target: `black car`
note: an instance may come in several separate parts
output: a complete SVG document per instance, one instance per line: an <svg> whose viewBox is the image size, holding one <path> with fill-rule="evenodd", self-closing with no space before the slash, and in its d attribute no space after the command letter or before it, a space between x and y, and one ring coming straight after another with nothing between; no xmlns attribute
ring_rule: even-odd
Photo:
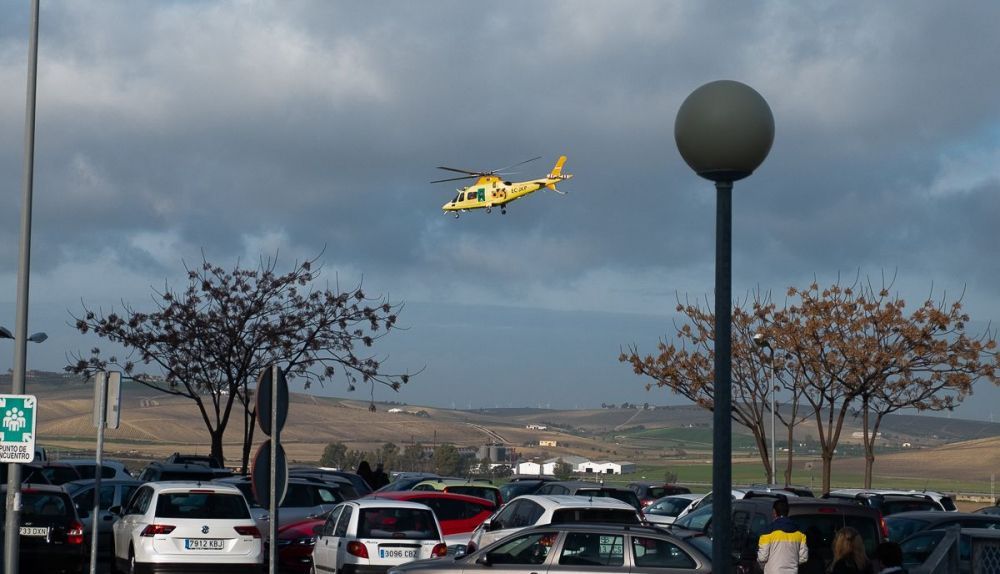
<svg viewBox="0 0 1000 574"><path fill-rule="evenodd" d="M633 491L639 498L643 506L647 505L653 501L670 495L679 494L690 494L691 490L686 487L673 484L667 484L647 482L631 482L627 487Z"/></svg>
<svg viewBox="0 0 1000 574"><path fill-rule="evenodd" d="M1000 515L1000 505L991 506L982 508L976 510L975 513L979 514L996 515Z"/></svg>
<svg viewBox="0 0 1000 574"><path fill-rule="evenodd" d="M289 469L289 476L312 477L316 477L325 479L329 482L342 483L341 479L346 479L352 486L352 490L342 489L342 493L347 500L365 496L374 491L361 476L354 472L335 470L324 468L300 466L294 466Z"/></svg>
<svg viewBox="0 0 1000 574"><path fill-rule="evenodd" d="M889 539L898 542L920 531L932 529L942 529L957 525L963 528L985 528L1000 529L1000 516L975 513L945 512L930 511L914 511L894 514L885 518L889 534Z"/></svg>
<svg viewBox="0 0 1000 574"><path fill-rule="evenodd" d="M958 528L958 562L953 574L969 574L985 572L998 572L996 553L991 553L986 549L1000 547L1000 530L979 528ZM928 571L928 563L941 543L952 530L948 529L932 529L918 532L900 542L903 558L903 565L909 572ZM973 558L974 539L984 545L977 558ZM973 565L973 560L979 560L979 564Z"/></svg>
<svg viewBox="0 0 1000 574"><path fill-rule="evenodd" d="M20 571L28 573L38 572L76 574L83 572L87 562L86 557L89 550L89 542L70 496L60 486L44 485L31 485L23 488L21 492L22 508L19 527L20 541ZM5 508L0 505L0 523L5 524ZM1 490L6 496L6 486Z"/></svg>
<svg viewBox="0 0 1000 574"><path fill-rule="evenodd" d="M799 572L825 572L832 561L832 549L834 537L837 531L846 526L852 527L860 533L868 556L873 556L877 545L886 539L886 532L880 515L877 511L849 501L829 500L804 497L785 497L780 494L756 495L750 493L745 498L732 501L732 546L738 565L746 571L755 571L758 542L761 535L767 532L773 520L773 506L778 497L784 497L789 503L789 517L805 535L809 552L809 561ZM711 533L712 505L703 506L674 523L674 529L692 529L707 534Z"/></svg>
<svg viewBox="0 0 1000 574"><path fill-rule="evenodd" d="M221 469L226 467L215 457L210 455L186 454L175 452L164 460L165 463L172 464L199 464L213 468Z"/></svg>
<svg viewBox="0 0 1000 574"><path fill-rule="evenodd" d="M832 499L845 500L877 510L884 516L896 514L903 512L922 511L939 511L943 512L947 509L930 495L919 493L895 494L887 494L872 492L862 492L854 494L833 491L823 495L823 499Z"/></svg>
<svg viewBox="0 0 1000 574"><path fill-rule="evenodd" d="M152 482L182 480L209 481L220 478L232 476L233 472L227 469L212 468L201 464L151 462L142 472L138 478L141 482Z"/></svg>
<svg viewBox="0 0 1000 574"><path fill-rule="evenodd" d="M641 511L642 505L637 495L630 489L607 486L599 483L579 481L553 481L543 485L533 494L542 495L566 495L600 497L610 497L624 502Z"/></svg>
<svg viewBox="0 0 1000 574"><path fill-rule="evenodd" d="M550 480L528 479L520 479L500 486L501 495L503 500L507 502L519 496L533 494Z"/></svg>
<svg viewBox="0 0 1000 574"><path fill-rule="evenodd" d="M43 464L34 462L21 465L22 479L22 483L27 484L51 484L50 480L45 476ZM6 464L0 464L0 484L5 485L8 483L8 469L10 465Z"/></svg>

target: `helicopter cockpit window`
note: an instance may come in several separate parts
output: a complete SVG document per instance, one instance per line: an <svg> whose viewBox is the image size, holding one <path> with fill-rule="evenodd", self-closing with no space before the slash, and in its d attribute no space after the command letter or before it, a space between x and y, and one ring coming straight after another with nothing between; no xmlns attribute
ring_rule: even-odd
<svg viewBox="0 0 1000 574"><path fill-rule="evenodd" d="M452 201L452 203L454 203L462 200L463 193L458 193Z"/></svg>

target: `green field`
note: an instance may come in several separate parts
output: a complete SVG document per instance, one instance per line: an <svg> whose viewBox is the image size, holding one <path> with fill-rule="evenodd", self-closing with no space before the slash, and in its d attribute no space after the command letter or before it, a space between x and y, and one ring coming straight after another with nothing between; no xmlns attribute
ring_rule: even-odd
<svg viewBox="0 0 1000 574"><path fill-rule="evenodd" d="M635 473L618 481L624 484L634 480L661 481L668 471L676 474L680 483L690 485L694 492L706 492L711 489L712 468L710 464L669 463L661 465L638 465ZM990 492L989 481L946 480L934 479L880 476L876 474L873 478L873 488L889 488L974 493ZM765 476L760 461L752 463L737 463L732 466L732 483L736 486L765 482ZM791 479L794 484L809 487L817 493L821 490L822 482L821 464L817 461L813 470L797 470ZM833 470L832 480L833 488L861 488L864 483L864 476L859 474L837 472L836 464ZM782 469L779 463L779 481L783 481Z"/></svg>
<svg viewBox="0 0 1000 574"><path fill-rule="evenodd" d="M663 448L674 448L710 450L712 446L713 432L712 428L685 428L662 428L627 431L613 435L614 439L619 441L624 440L633 441L646 447L655 446ZM752 436L733 433L732 438L732 447L736 450L751 450L757 448Z"/></svg>

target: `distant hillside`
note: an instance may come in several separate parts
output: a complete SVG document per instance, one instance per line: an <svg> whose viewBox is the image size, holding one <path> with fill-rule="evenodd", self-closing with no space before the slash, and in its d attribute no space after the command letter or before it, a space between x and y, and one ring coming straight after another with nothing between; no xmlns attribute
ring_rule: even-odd
<svg viewBox="0 0 1000 574"><path fill-rule="evenodd" d="M684 451L709 450L711 413L695 406L663 407L652 409L611 408L584 410L515 409L453 410L411 405L378 404L376 413L369 412L367 401L293 394L283 442L291 460L315 461L329 442L342 442L354 449L373 450L384 443L429 445L447 443L472 447L494 442L505 444L525 457L552 457L572 454L601 459L629 460L642 464L661 465L666 457L682 456ZM176 451L208 452L208 434L192 400L163 394L137 384L127 384L123 397L121 428L107 431L108 450L155 458ZM94 449L95 430L92 423L93 387L76 378L55 373L37 373L27 379L27 392L39 398L38 441L48 447L81 450ZM926 447L946 443L1000 437L1000 424L927 416L897 415L886 418L884 436ZM226 454L231 464L238 460L243 428L242 412L236 409L226 435ZM744 428L734 424L734 445L751 448ZM10 376L0 376L0 392L10 392ZM850 432L857 430L856 421L848 420L844 441L850 442ZM815 432L806 423L796 431L801 438ZM556 441L557 447L538 447L539 440ZM653 432L657 429L689 429L682 432ZM529 424L547 426L544 430L526 428ZM394 406L407 412L388 413Z"/></svg>

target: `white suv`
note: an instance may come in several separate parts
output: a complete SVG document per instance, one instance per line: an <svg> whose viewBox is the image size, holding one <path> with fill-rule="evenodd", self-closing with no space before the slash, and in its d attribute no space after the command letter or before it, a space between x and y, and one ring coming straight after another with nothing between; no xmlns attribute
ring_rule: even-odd
<svg viewBox="0 0 1000 574"><path fill-rule="evenodd" d="M132 572L166 567L172 569L224 570L228 572L259 573L262 560L262 540L242 493L235 486L187 481L147 483L139 488L125 506L117 509L118 519L113 525L114 551L112 570Z"/></svg>
<svg viewBox="0 0 1000 574"><path fill-rule="evenodd" d="M634 506L613 498L566 495L521 495L505 505L473 531L467 550L470 553L506 536L528 527L540 525L586 522L630 524L640 524L644 520Z"/></svg>
<svg viewBox="0 0 1000 574"><path fill-rule="evenodd" d="M436 517L428 506L413 502L374 498L364 498L345 502L335 507L329 514L325 523L319 528L313 551L313 572L336 572L342 574L368 573L386 571L391 567L416 560L445 556L447 552Z"/></svg>

